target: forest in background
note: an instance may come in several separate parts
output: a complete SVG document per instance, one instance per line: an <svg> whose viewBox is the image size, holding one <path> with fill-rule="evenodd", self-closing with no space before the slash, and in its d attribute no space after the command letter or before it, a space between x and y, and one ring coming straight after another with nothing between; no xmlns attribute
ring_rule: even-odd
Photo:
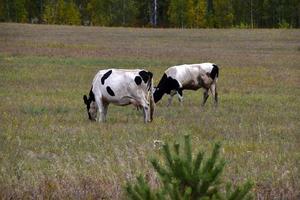
<svg viewBox="0 0 300 200"><path fill-rule="evenodd" d="M154 27L202 28L229 28L233 27L242 28L300 28L300 0L0 0L0 22L38 23L51 24L85 25L104 26Z"/></svg>

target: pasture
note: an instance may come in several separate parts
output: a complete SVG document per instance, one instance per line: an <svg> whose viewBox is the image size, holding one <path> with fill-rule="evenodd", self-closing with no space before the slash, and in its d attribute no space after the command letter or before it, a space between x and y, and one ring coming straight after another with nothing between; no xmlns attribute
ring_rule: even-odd
<svg viewBox="0 0 300 200"><path fill-rule="evenodd" d="M269 29L257 30L225 29L156 29L85 27L10 24L1 23L0 28L0 197L4 199L34 198L73 199L123 199L123 184L128 180L135 180L135 176L141 173L147 174L152 185L156 186L155 175L148 161L150 157L159 154L159 148L153 144L155 140L172 142L182 140L184 134L190 134L195 150L211 150L213 143L222 141L222 155L227 161L223 178L238 184L250 178L255 184L253 191L257 199L299 199L300 177L300 47L300 30L283 30ZM106 123L93 123L89 121L82 98L83 94L88 94L92 80L98 70L111 67L122 68L144 68L154 72L154 81L156 85L166 68L175 64L213 62L220 66L220 76L218 81L219 95L219 107L215 109L210 96L205 107L201 110L202 90L196 92L184 91L184 101L181 107L175 97L172 106L166 108L167 100L166 96L156 106L154 121L149 124L144 124L142 114L132 106L122 107L110 105Z"/></svg>

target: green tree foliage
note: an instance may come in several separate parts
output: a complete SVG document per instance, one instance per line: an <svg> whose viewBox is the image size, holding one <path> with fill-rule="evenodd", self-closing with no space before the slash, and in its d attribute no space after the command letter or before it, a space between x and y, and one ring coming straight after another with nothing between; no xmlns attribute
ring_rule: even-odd
<svg viewBox="0 0 300 200"><path fill-rule="evenodd" d="M170 0L170 2L168 12L169 20L172 26L177 27L181 27L183 28L187 26L187 9L186 0Z"/></svg>
<svg viewBox="0 0 300 200"><path fill-rule="evenodd" d="M49 3L49 4L46 5L44 11L44 13L42 17L44 21L45 22L49 24L54 24L55 22L55 9L54 5L53 5Z"/></svg>
<svg viewBox="0 0 300 200"><path fill-rule="evenodd" d="M151 0L136 0L137 11L136 16L137 17L136 21L136 25L139 26L146 26L150 25L150 20L152 12L151 11Z"/></svg>
<svg viewBox="0 0 300 200"><path fill-rule="evenodd" d="M81 19L82 22L84 23L90 20L90 13L88 11L87 7L88 3L92 0L74 0L75 5L78 9L80 13Z"/></svg>
<svg viewBox="0 0 300 200"><path fill-rule="evenodd" d="M182 152L178 143L173 145L173 150L172 152L168 144L163 145L163 149L164 163L160 163L159 159L152 159L151 161L152 165L159 176L161 186L157 189L151 189L147 182L144 180L143 176L139 176L135 185L128 183L126 187L127 194L130 199L145 199L149 200L160 199L210 199L221 200L226 199L235 200L250 199L253 197L248 193L253 185L249 182L232 190L231 184L227 184L225 191L220 177L224 169L225 161L219 158L220 144L215 144L213 151L210 157L204 160L204 153L200 152L193 158L190 136L185 136L185 142L183 150Z"/></svg>
<svg viewBox="0 0 300 200"><path fill-rule="evenodd" d="M194 24L196 28L205 28L206 26L205 16L206 12L205 13L206 9L206 4L205 0L196 0L195 5L195 20Z"/></svg>
<svg viewBox="0 0 300 200"><path fill-rule="evenodd" d="M187 3L186 8L186 20L187 22L186 27L193 28L191 27L195 27L195 11L194 0L187 0L186 5Z"/></svg>
<svg viewBox="0 0 300 200"><path fill-rule="evenodd" d="M89 4L88 2L87 9L90 14L91 23L94 25L108 26L111 25L111 21L112 21L111 17L112 11L111 6L109 1L97 0L91 0Z"/></svg>
<svg viewBox="0 0 300 200"><path fill-rule="evenodd" d="M55 23L58 24L64 24L65 19L64 18L65 4L64 0L58 0L55 6Z"/></svg>
<svg viewBox="0 0 300 200"><path fill-rule="evenodd" d="M240 16L238 17L234 17L233 22L236 26L244 25L247 26L246 24L250 25L250 14L249 5L251 5L247 2L249 2L249 0L243 1L237 0L233 0L233 15L236 16Z"/></svg>
<svg viewBox="0 0 300 200"><path fill-rule="evenodd" d="M300 0L200 0L157 0L157 27L164 27L197 28L225 28L234 26L238 27L247 28L251 27L256 28L266 27L269 28L300 28ZM148 26L153 18L154 10L154 0L0 0L0 21L15 22L40 22L54 24L77 24L111 26Z"/></svg>
<svg viewBox="0 0 300 200"><path fill-rule="evenodd" d="M91 0L91 1L88 5L88 10L91 15L91 20L92 24L96 25L107 26L124 26L135 25L138 21L136 16L138 15L137 4L136 6L136 1L132 0L110 0L106 1L102 0Z"/></svg>
<svg viewBox="0 0 300 200"><path fill-rule="evenodd" d="M159 0L157 1L158 3L158 25L161 26L165 26L165 27L169 26L170 22L169 21L168 15L167 15L170 2L170 0ZM152 0L147 0L150 1L154 1Z"/></svg>
<svg viewBox="0 0 300 200"><path fill-rule="evenodd" d="M231 0L215 0L215 9L214 16L215 26L218 28L225 28L232 27L233 23L233 10L231 4Z"/></svg>
<svg viewBox="0 0 300 200"><path fill-rule="evenodd" d="M112 25L121 26L128 26L136 24L137 20L136 21L136 17L138 13L136 3L136 1L132 0L113 0L111 4L113 14L112 15Z"/></svg>
<svg viewBox="0 0 300 200"><path fill-rule="evenodd" d="M45 1L39 0L32 1L26 0L26 8L28 15L28 21L31 22L37 19L38 21L36 23L39 21L41 21L42 17L41 15L43 12L43 2Z"/></svg>
<svg viewBox="0 0 300 200"><path fill-rule="evenodd" d="M0 20L2 21L6 21L11 22L9 21L17 22L21 22L23 23L28 22L28 13L27 9L26 0L0 0Z"/></svg>
<svg viewBox="0 0 300 200"><path fill-rule="evenodd" d="M6 11L4 2L2 1L4 0L0 0L0 22L3 21L7 20L6 19L5 12Z"/></svg>
<svg viewBox="0 0 300 200"><path fill-rule="evenodd" d="M79 25L81 23L80 14L79 10L78 9L74 3L74 2L71 1L71 2L66 3L64 7L64 18L63 22L64 24L75 25Z"/></svg>
<svg viewBox="0 0 300 200"><path fill-rule="evenodd" d="M15 21L18 22L27 22L27 16L28 14L26 8L26 4L25 0L15 0Z"/></svg>
<svg viewBox="0 0 300 200"><path fill-rule="evenodd" d="M215 27L215 23L214 10L213 2L215 1L212 0L207 0L206 5L206 27L213 28L211 27Z"/></svg>
<svg viewBox="0 0 300 200"><path fill-rule="evenodd" d="M44 9L43 20L45 23L52 24L60 24L79 25L81 22L80 13L74 2L72 1L65 2L64 0L58 0L56 1L47 3Z"/></svg>

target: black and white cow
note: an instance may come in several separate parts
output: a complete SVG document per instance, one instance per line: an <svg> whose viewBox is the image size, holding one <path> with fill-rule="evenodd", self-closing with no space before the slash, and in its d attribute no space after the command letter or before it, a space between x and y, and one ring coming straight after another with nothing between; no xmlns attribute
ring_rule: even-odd
<svg viewBox="0 0 300 200"><path fill-rule="evenodd" d="M201 64L187 64L175 66L168 68L165 72L159 83L155 89L154 94L154 102L156 103L162 98L164 94L169 94L170 96L168 101L168 105L170 105L174 95L177 94L180 102L182 102L183 98L182 93L183 90L197 90L200 88L204 88L204 92L202 106L204 106L207 99L209 95L208 92L210 90L215 100L215 106L218 102L217 89L216 85L219 74L219 68L216 64L210 63L203 63Z"/></svg>
<svg viewBox="0 0 300 200"><path fill-rule="evenodd" d="M83 98L85 105L86 103L88 115L90 120L96 120L97 116L97 110L100 114L98 120L105 123L108 106L111 103L122 106L132 104L137 107L143 109L144 115L144 121L148 122L152 121L153 116L154 106L152 95L152 80L153 74L149 71L137 69L109 69L105 70L100 70L94 78L91 89L89 93L89 98L85 94Z"/></svg>

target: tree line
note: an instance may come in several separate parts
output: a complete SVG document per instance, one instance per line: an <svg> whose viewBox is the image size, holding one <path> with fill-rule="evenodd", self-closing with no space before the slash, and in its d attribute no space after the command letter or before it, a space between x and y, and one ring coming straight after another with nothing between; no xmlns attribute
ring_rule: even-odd
<svg viewBox="0 0 300 200"><path fill-rule="evenodd" d="M5 22L37 23L52 24L86 25L105 26L161 27L200 28L227 28L231 27L252 28L300 28L300 0L0 0L0 21Z"/></svg>

